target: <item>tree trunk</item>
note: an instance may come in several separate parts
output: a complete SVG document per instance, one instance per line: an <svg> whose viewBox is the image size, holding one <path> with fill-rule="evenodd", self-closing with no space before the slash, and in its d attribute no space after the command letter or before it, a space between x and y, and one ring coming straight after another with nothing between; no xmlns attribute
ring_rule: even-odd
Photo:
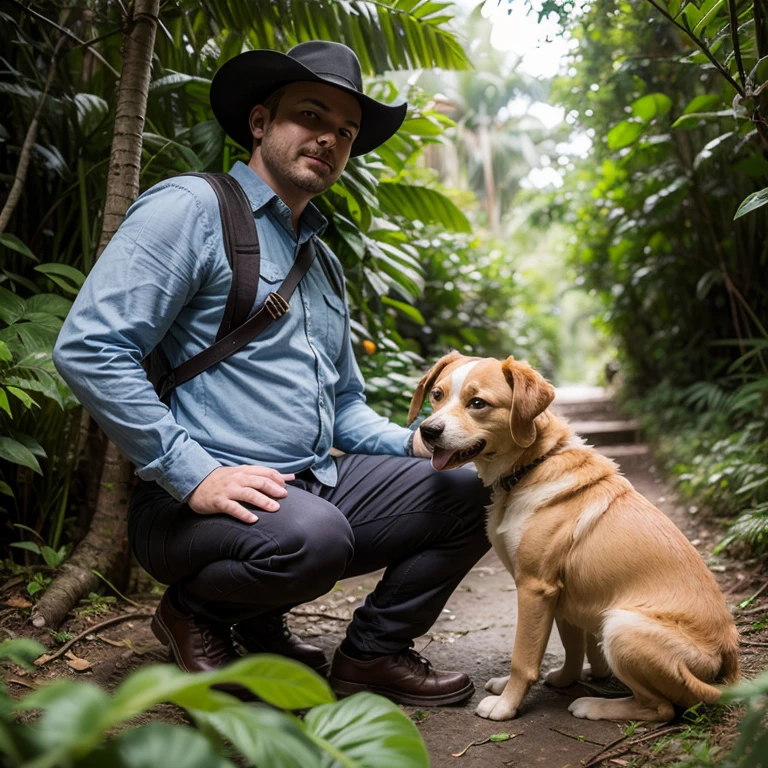
<svg viewBox="0 0 768 768"><path fill-rule="evenodd" d="M32 611L32 622L37 627L57 628L80 599L96 589L101 583L94 570L119 583L127 578L128 558L127 514L132 484L132 469L130 463L110 441L106 450L97 503L88 533ZM124 25L123 46L123 67L120 82L109 168L103 225L97 256L101 254L138 194L142 142L160 0L136 0Z"/></svg>
<svg viewBox="0 0 768 768"><path fill-rule="evenodd" d="M0 235L4 232L21 196L27 173L33 147L36 140L39 127L40 117L56 72L57 61L60 50L64 42L63 36L55 46L47 78L38 103L27 131L20 153L18 166L10 192L0 214Z"/></svg>

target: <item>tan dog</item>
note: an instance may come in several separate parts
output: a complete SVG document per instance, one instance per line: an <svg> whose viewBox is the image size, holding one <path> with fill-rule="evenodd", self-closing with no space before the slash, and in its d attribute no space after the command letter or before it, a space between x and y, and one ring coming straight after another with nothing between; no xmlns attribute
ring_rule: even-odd
<svg viewBox="0 0 768 768"><path fill-rule="evenodd" d="M712 683L739 680L738 634L716 582L692 545L668 518L641 495L619 473L615 463L584 444L563 420L547 410L554 397L554 388L527 364L514 359L470 358L454 352L441 359L422 379L410 405L409 423L415 419L428 393L434 413L419 426L425 442L434 448L433 467L440 471L473 461L483 482L493 488L487 531L498 556L517 582L518 622L509 677L490 679L485 688L495 694L480 701L476 714L496 721L514 717L530 687L537 679L552 625L555 620L567 655L563 667L546 675L546 682L560 688L580 679L585 650L595 678L613 673L631 689L633 696L617 699L579 698L568 707L577 718L663 721L674 717L673 705L687 708L699 702L717 702L721 692Z"/></svg>

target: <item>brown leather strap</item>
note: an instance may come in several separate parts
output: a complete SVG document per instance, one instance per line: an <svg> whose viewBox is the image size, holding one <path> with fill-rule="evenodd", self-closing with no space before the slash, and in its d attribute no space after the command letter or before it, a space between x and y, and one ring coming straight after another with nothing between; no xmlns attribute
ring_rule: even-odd
<svg viewBox="0 0 768 768"><path fill-rule="evenodd" d="M317 253L314 236L301 247L291 269L277 292L270 293L263 305L251 318L228 334L177 367L158 383L158 394L161 400L174 388L193 378L203 371L220 362L246 345L260 334L270 325L289 311L289 301L295 289L310 267Z"/></svg>

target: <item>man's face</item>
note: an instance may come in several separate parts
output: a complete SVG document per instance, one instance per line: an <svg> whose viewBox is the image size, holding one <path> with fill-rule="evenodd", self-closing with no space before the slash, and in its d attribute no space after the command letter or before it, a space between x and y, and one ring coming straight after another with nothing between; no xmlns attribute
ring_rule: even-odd
<svg viewBox="0 0 768 768"><path fill-rule="evenodd" d="M271 174L277 179L290 182L303 191L317 195L329 188L340 176L348 160L354 139L359 131L361 119L361 106L353 96L333 86L311 82L299 82L288 85L281 99L274 119L266 117L265 128L260 147L262 161Z"/></svg>

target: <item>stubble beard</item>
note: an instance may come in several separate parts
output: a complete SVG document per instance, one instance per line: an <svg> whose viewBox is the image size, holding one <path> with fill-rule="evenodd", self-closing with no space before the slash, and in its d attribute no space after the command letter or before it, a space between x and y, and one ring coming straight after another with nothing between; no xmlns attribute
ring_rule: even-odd
<svg viewBox="0 0 768 768"><path fill-rule="evenodd" d="M332 180L328 177L320 176L307 167L303 168L299 166L303 152L299 150L291 158L290 150L281 147L271 140L272 136L272 125L265 132L261 145L261 160L275 178L286 179L302 190L315 194L322 193L332 185Z"/></svg>

